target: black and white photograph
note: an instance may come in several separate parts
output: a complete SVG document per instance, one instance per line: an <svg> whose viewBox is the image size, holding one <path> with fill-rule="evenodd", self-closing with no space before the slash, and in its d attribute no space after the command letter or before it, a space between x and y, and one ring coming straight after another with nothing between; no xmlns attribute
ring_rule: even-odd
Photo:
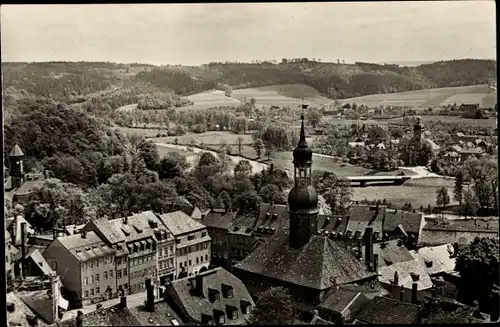
<svg viewBox="0 0 500 327"><path fill-rule="evenodd" d="M84 326L451 324L500 323L499 227L497 101L496 2L492 0L400 1L106 4L9 4L0 6L1 72L5 246L5 326L79 327Z"/></svg>

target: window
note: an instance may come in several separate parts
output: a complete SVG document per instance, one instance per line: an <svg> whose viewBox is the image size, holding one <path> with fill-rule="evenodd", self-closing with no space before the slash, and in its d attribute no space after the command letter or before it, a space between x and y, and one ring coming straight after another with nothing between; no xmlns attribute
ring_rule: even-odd
<svg viewBox="0 0 500 327"><path fill-rule="evenodd" d="M121 270L118 270L117 273L117 278L121 278L122 276L121 277L122 273Z"/></svg>
<svg viewBox="0 0 500 327"><path fill-rule="evenodd" d="M195 239L195 235L189 235L188 237L188 241L194 240Z"/></svg>
<svg viewBox="0 0 500 327"><path fill-rule="evenodd" d="M52 266L53 270L57 270L57 261L55 260L53 260L53 268Z"/></svg>
<svg viewBox="0 0 500 327"><path fill-rule="evenodd" d="M6 263L10 262L9 261L9 257L10 256L6 255Z"/></svg>
<svg viewBox="0 0 500 327"><path fill-rule="evenodd" d="M220 316L219 317L219 324L221 324L225 323L225 319L223 315L222 315Z"/></svg>
<svg viewBox="0 0 500 327"><path fill-rule="evenodd" d="M199 258L197 256L196 260L196 264L200 263L199 262Z"/></svg>
<svg viewBox="0 0 500 327"><path fill-rule="evenodd" d="M113 278L113 270L109 270L109 277L112 278Z"/></svg>
<svg viewBox="0 0 500 327"><path fill-rule="evenodd" d="M92 275L91 278L91 282L89 283L93 284L94 282L94 275Z"/></svg>
<svg viewBox="0 0 500 327"><path fill-rule="evenodd" d="M202 255L200 258L201 263L203 263L203 259L204 259Z"/></svg>
<svg viewBox="0 0 500 327"><path fill-rule="evenodd" d="M217 302L221 301L220 300L220 294L217 293L216 295L215 293L213 299L214 297L214 303Z"/></svg>
<svg viewBox="0 0 500 327"><path fill-rule="evenodd" d="M208 261L208 255L205 255L205 260Z"/></svg>
<svg viewBox="0 0 500 327"><path fill-rule="evenodd" d="M88 298L89 296L89 291L87 290L86 289L84 298Z"/></svg>
<svg viewBox="0 0 500 327"><path fill-rule="evenodd" d="M208 234L206 232L202 232L201 236L204 237Z"/></svg>
<svg viewBox="0 0 500 327"><path fill-rule="evenodd" d="M83 266L83 270L87 270L87 262L84 262Z"/></svg>
<svg viewBox="0 0 500 327"><path fill-rule="evenodd" d="M127 268L123 269L123 276L127 276L127 269L125 269Z"/></svg>
<svg viewBox="0 0 500 327"><path fill-rule="evenodd" d="M93 260L90 260L89 263L89 267L92 268L93 268Z"/></svg>
<svg viewBox="0 0 500 327"><path fill-rule="evenodd" d="M94 289L91 289L90 291L90 295L93 296L94 296Z"/></svg>
<svg viewBox="0 0 500 327"><path fill-rule="evenodd" d="M104 272L104 279L107 280L108 278L108 273L106 272Z"/></svg>
<svg viewBox="0 0 500 327"><path fill-rule="evenodd" d="M170 254L173 254L173 246L170 246Z"/></svg>
<svg viewBox="0 0 500 327"><path fill-rule="evenodd" d="M179 267L182 268L183 267L183 263L181 262L180 261Z"/></svg>
<svg viewBox="0 0 500 327"><path fill-rule="evenodd" d="M177 239L176 242L176 244L180 244L181 240L179 239Z"/></svg>
<svg viewBox="0 0 500 327"><path fill-rule="evenodd" d="M205 249L208 248L208 242L205 242L203 245L204 250Z"/></svg>
<svg viewBox="0 0 500 327"><path fill-rule="evenodd" d="M191 249L192 251L191 247L188 247L188 253L191 253Z"/></svg>
<svg viewBox="0 0 500 327"><path fill-rule="evenodd" d="M233 296L233 289L231 288L230 287L227 291L227 296L228 298L232 298Z"/></svg>
<svg viewBox="0 0 500 327"><path fill-rule="evenodd" d="M192 264L191 260L189 260L189 266L193 265Z"/></svg>
<svg viewBox="0 0 500 327"><path fill-rule="evenodd" d="M117 258L116 262L118 265L121 264L121 258Z"/></svg>
<svg viewBox="0 0 500 327"><path fill-rule="evenodd" d="M158 257L161 258L163 257L163 249L159 249L158 253Z"/></svg>
<svg viewBox="0 0 500 327"><path fill-rule="evenodd" d="M140 258L142 259L142 264L144 264L145 260L145 258L144 257Z"/></svg>
<svg viewBox="0 0 500 327"><path fill-rule="evenodd" d="M95 282L98 283L99 281L99 276L98 272L95 276Z"/></svg>
<svg viewBox="0 0 500 327"><path fill-rule="evenodd" d="M100 258L96 259L96 267L100 267L99 266L100 259L98 259Z"/></svg>
<svg viewBox="0 0 500 327"><path fill-rule="evenodd" d="M96 289L96 294L100 294L100 289L98 286Z"/></svg>
<svg viewBox="0 0 500 327"><path fill-rule="evenodd" d="M187 267L187 261L184 261L184 267Z"/></svg>

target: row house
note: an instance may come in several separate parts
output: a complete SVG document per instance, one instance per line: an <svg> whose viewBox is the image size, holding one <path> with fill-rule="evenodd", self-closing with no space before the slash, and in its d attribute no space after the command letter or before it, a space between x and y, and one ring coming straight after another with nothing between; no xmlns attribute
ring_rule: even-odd
<svg viewBox="0 0 500 327"><path fill-rule="evenodd" d="M164 225L172 234L175 239L176 275L176 279L194 275L207 270L210 265L211 239L208 234L206 226L196 221L181 211L177 211L163 214L159 218Z"/></svg>
<svg viewBox="0 0 500 327"><path fill-rule="evenodd" d="M229 270L231 266L230 253L230 245L229 232L232 221L235 214L237 213L221 209L214 209L203 219L203 223L207 228L208 233L212 241L211 246L211 263L214 265L223 267Z"/></svg>
<svg viewBox="0 0 500 327"><path fill-rule="evenodd" d="M83 231L79 234L56 238L47 248L43 253L43 256L51 266L54 271L61 277L61 280L67 289L75 294L78 299L85 305L91 303L98 302L111 297L116 293L116 279L114 278L116 254L115 256L115 250L105 244L101 238L94 232L89 232Z"/></svg>

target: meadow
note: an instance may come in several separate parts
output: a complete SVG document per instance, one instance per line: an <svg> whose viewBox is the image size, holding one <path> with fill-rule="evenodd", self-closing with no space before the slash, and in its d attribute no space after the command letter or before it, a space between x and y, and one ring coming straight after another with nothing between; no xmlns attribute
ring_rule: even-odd
<svg viewBox="0 0 500 327"><path fill-rule="evenodd" d="M318 106L323 104L332 103L331 99L321 96L317 90L309 86L301 84L287 84L283 85L274 85L261 87L232 90L232 97L239 100L246 98L246 99L255 98L257 106L270 106L274 105L279 106L283 106L296 107L302 105L302 98L304 98L304 103L313 106Z"/></svg>
<svg viewBox="0 0 500 327"><path fill-rule="evenodd" d="M385 199L393 205L396 206L402 206L407 202L411 202L413 207L418 209L421 205L425 208L429 205L436 207L436 191L443 186L447 188L451 200L450 205L457 205L457 202L452 199L454 181L450 179L438 178L420 178L408 181L400 186L379 186L357 187L353 188L353 200L355 201Z"/></svg>
<svg viewBox="0 0 500 327"><path fill-rule="evenodd" d="M376 107L381 105L408 106L415 108L426 108L456 103L458 106L462 103L478 103L486 96L494 91L486 84L480 85L440 88L404 92L384 94L376 94L346 99L336 100L340 103L355 103L359 105L363 104L370 107Z"/></svg>

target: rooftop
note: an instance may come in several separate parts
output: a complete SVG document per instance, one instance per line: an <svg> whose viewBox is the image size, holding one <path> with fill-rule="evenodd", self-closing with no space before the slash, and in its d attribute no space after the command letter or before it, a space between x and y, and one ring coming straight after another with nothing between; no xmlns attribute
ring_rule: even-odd
<svg viewBox="0 0 500 327"><path fill-rule="evenodd" d="M453 254L453 246L450 244L446 244L438 246L430 247L425 247L421 248L417 251L411 251L412 256L417 259L423 261L426 267L426 272L430 275L451 271L455 269L456 257L450 258L450 250Z"/></svg>
<svg viewBox="0 0 500 327"><path fill-rule="evenodd" d="M42 291L27 292L19 293L18 295L25 304L34 312L43 319L46 323L51 324L54 322L54 315L52 305L47 303L51 303L52 299L48 294L47 290L40 290Z"/></svg>
<svg viewBox="0 0 500 327"><path fill-rule="evenodd" d="M379 207L367 205L351 205L349 209L349 221L347 226L347 230L351 230L353 233L358 230L361 231L363 237L366 227L370 226L373 227L373 232L379 231L381 234L383 225L383 221L386 210L386 206L379 206Z"/></svg>
<svg viewBox="0 0 500 327"><path fill-rule="evenodd" d="M67 249L80 261L85 261L91 258L100 257L104 256L108 254L114 253L114 250L109 247L99 238L95 232L91 231L89 232L85 232L85 238L82 237L82 234L79 234L62 237L56 239Z"/></svg>
<svg viewBox="0 0 500 327"><path fill-rule="evenodd" d="M173 281L169 288L173 293L173 295L182 307L182 311L186 312L190 319L199 322L203 321L203 316L212 318L216 312L226 315L229 310L237 310L237 319L232 319L226 316L226 320L227 324L245 324L249 314L242 313L242 306L249 305L254 306L254 303L250 295L243 282L223 268L215 268L215 269L202 273L194 277L187 277ZM192 284L194 280L200 281L200 277L202 280L201 290L204 296L200 296L194 292ZM211 294L219 293L219 301L211 301ZM225 291L228 287L232 287L232 296L228 295Z"/></svg>
<svg viewBox="0 0 500 327"><path fill-rule="evenodd" d="M395 263L413 260L414 259L409 250L404 246L400 240L392 240L381 243L377 243L373 245L373 254L379 254L378 267L381 267L391 265ZM362 250L361 252L363 261L365 258L365 250L366 246L362 246Z"/></svg>
<svg viewBox="0 0 500 327"><path fill-rule="evenodd" d="M404 229L407 233L411 233L418 234L420 230L423 219L423 214L421 213L404 211L400 210L387 210L385 213L384 223L384 227L383 229L385 233L392 232L400 223Z"/></svg>
<svg viewBox="0 0 500 327"><path fill-rule="evenodd" d="M204 225L196 221L181 211L177 211L169 213L163 214L160 216L161 220L170 232L175 236L176 236L192 232L207 228Z"/></svg>
<svg viewBox="0 0 500 327"><path fill-rule="evenodd" d="M418 322L419 315L421 308L420 306L400 301L386 297L376 297L366 305L357 316L356 319L363 323L376 324L414 324Z"/></svg>
<svg viewBox="0 0 500 327"><path fill-rule="evenodd" d="M337 313L341 313L352 306L361 303L370 301L363 293L358 290L351 288L347 288L342 285L337 290L326 295L320 305L318 306L319 308L329 310Z"/></svg>
<svg viewBox="0 0 500 327"><path fill-rule="evenodd" d="M499 226L499 221L495 219L472 219L464 220L466 219L445 220L444 224L441 223L441 219L437 218L425 218L425 224L423 227L424 230L442 230L465 231L470 231L468 232L477 231L487 232L489 231L494 232L498 232Z"/></svg>
<svg viewBox="0 0 500 327"><path fill-rule="evenodd" d="M145 211L125 218L121 218L110 220L111 223L114 224L114 230L119 230L123 236L126 242L132 242L143 239L149 238L154 236L153 229L149 228L148 223L150 219L159 221L156 216L152 211Z"/></svg>
<svg viewBox="0 0 500 327"><path fill-rule="evenodd" d="M415 260L404 261L395 263L389 266L378 267L379 279L380 283L391 284L394 280L395 272L397 272L399 277L397 278L399 279L398 286L402 286L407 289L412 289L413 280L411 274L414 273L420 275L417 282L418 286L418 290L425 290L430 289L433 285L431 279L426 270L424 263L419 260Z"/></svg>
<svg viewBox="0 0 500 327"><path fill-rule="evenodd" d="M348 225L348 220L349 220L347 216L320 215L318 217L318 230L328 231L330 233L334 232L337 233L345 233Z"/></svg>
<svg viewBox="0 0 500 327"><path fill-rule="evenodd" d="M21 149L18 144L15 144L10 153L9 152L9 156L24 156L24 152Z"/></svg>
<svg viewBox="0 0 500 327"><path fill-rule="evenodd" d="M234 268L313 289L323 290L332 286L332 277L337 277L337 284L347 284L377 275L369 270L350 253L340 245L326 237L321 235L314 235L308 243L299 249L295 249L290 246L288 234L283 231L273 236L255 250L241 262L237 264Z"/></svg>
<svg viewBox="0 0 500 327"><path fill-rule="evenodd" d="M125 237L122 232L119 228L118 224L111 221L104 217L102 217L92 220L92 222L99 230L104 236L110 244L114 244L125 241Z"/></svg>
<svg viewBox="0 0 500 327"><path fill-rule="evenodd" d="M44 181L37 180L33 181L27 181L21 184L22 185L18 188L17 188L13 195L21 195L19 196L30 194L43 185Z"/></svg>
<svg viewBox="0 0 500 327"><path fill-rule="evenodd" d="M233 218L236 214L236 212L226 212L223 210L212 210L209 214L208 213L202 222L202 224L210 228L215 228L220 229L229 230Z"/></svg>

